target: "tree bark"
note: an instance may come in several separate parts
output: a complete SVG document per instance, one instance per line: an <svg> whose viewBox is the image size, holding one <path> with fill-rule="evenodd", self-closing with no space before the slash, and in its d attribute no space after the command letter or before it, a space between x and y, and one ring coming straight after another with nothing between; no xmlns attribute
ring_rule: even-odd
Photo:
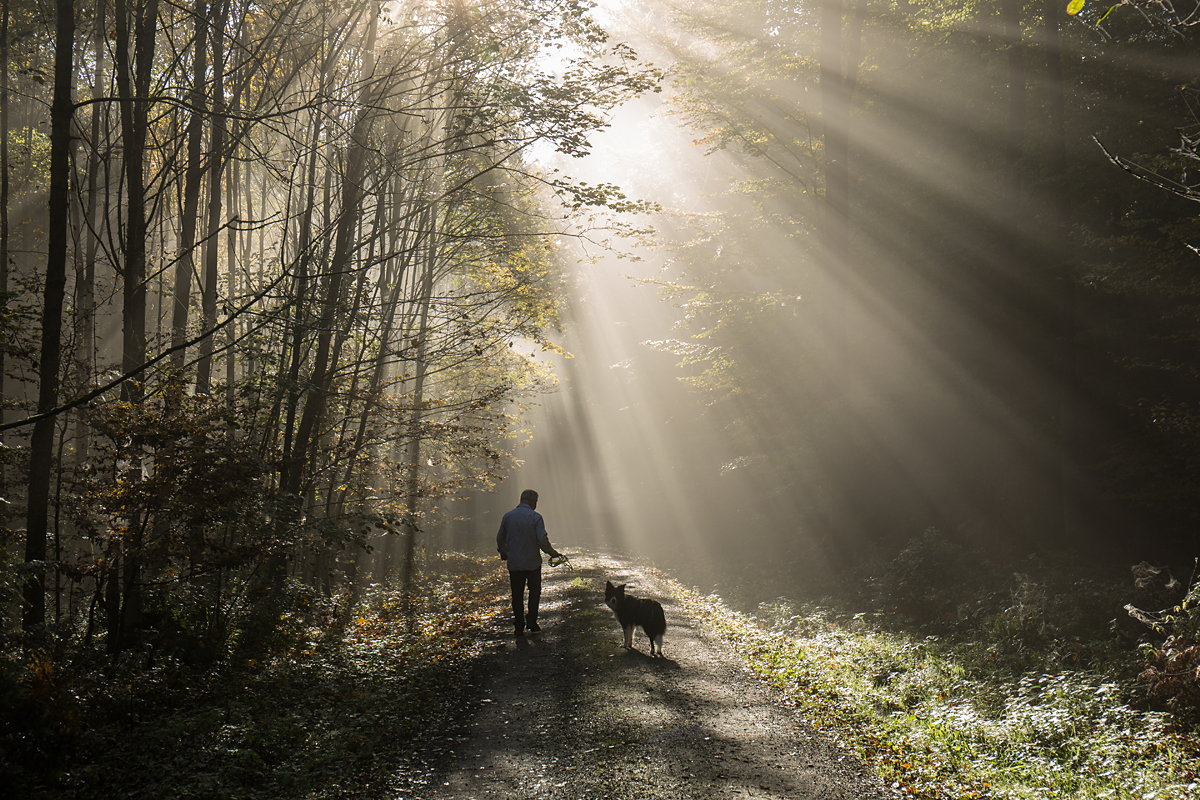
<svg viewBox="0 0 1200 800"><path fill-rule="evenodd" d="M204 285L202 291L202 329L209 332L215 327L217 318L217 286L219 278L218 258L220 249L219 235L221 224L222 198L222 175L224 171L225 128L224 117L224 60L223 37L228 15L228 0L222 0L220 13L211 30L211 44L214 87L212 101L213 114L208 176L209 197L208 202L208 229L203 248L204 258ZM214 337L210 336L201 341L197 368L196 393L204 395L209 394L211 389Z"/></svg>
<svg viewBox="0 0 1200 800"><path fill-rule="evenodd" d="M402 586L407 590L411 589L415 575L416 545L418 530L416 521L419 510L420 484L421 428L423 417L423 397L427 366L427 351L428 319L431 303L438 248L438 204L434 203L429 211L429 221L426 236L426 259L419 298L419 316L415 333L416 349L416 371L413 384L412 403L408 425L408 440L406 486L406 522L408 529L402 566ZM413 620L412 614L405 614L411 626Z"/></svg>
<svg viewBox="0 0 1200 800"><path fill-rule="evenodd" d="M95 272L100 239L98 232L99 222L97 215L101 158L100 153L101 109L96 106L91 109L91 141L87 161L87 204L84 214L84 229L82 233L84 244L83 273L77 280L76 293L77 303L76 386L85 387L96 373L95 326ZM93 75L92 94L93 99L103 96L104 59L106 36L106 6L102 0L97 6L93 23ZM84 464L89 456L91 435L87 424L81 414L77 420L77 439L75 454L77 463Z"/></svg>
<svg viewBox="0 0 1200 800"><path fill-rule="evenodd" d="M61 362L61 333L66 280L67 244L69 233L71 132L73 109L72 86L73 82L74 0L57 0L54 96L51 109L51 151L47 265L42 323L38 408L41 413L51 411L57 403ZM53 464L54 435L57 419L47 415L35 423L30 442L30 476L28 492L26 562L40 562L46 559L50 480ZM24 587L25 610L22 628L28 633L45 623L45 573L39 569L30 575Z"/></svg>
<svg viewBox="0 0 1200 800"><path fill-rule="evenodd" d="M117 0L115 11L115 63L121 111L121 123L127 198L125 254L122 273L123 293L122 369L128 375L140 369L146 360L146 272L148 225L144 173L145 147L148 129L148 99L156 37L158 0L149 0L132 14L127 0ZM129 519L131 535L127 551L110 559L112 572L109 590L110 627L108 645L110 652L117 652L122 648L125 632L140 627L140 551L145 528L143 519ZM122 382L122 400L138 406L143 402L145 393L141 377ZM129 481L140 481L140 450L130 454ZM135 26L131 65L130 18ZM119 582L117 572L123 573Z"/></svg>
<svg viewBox="0 0 1200 800"><path fill-rule="evenodd" d="M360 108L350 135L340 190L340 206L332 256L329 262L329 275L318 321L316 349L302 413L289 459L290 471L285 473L290 478L283 488L286 493L299 494L306 469L305 458L319 419L324 414L335 366L332 357L338 310L342 300L342 288L354 251L354 235L359 219L363 177L365 172L369 126L376 114L368 88L364 88L360 101ZM365 52L372 54L375 42L377 17L376 13L369 23Z"/></svg>
<svg viewBox="0 0 1200 800"><path fill-rule="evenodd" d="M368 424L379 404L388 371L390 351L404 277L415 252L409 244L410 227L401 220L401 210L406 207L403 189L399 189L393 202L392 215L393 240L399 239L399 245L392 244L397 264L393 270L384 270L380 280L382 285L385 275L391 279L391 288L384 301L379 320L380 329L378 349L368 388L365 394L356 432L351 448L351 457L341 483L348 488L352 478L356 454L364 448ZM342 491L343 502L347 490ZM382 297L384 287L380 286Z"/></svg>
<svg viewBox="0 0 1200 800"><path fill-rule="evenodd" d="M3 23L0 29L0 296L6 303L9 287L9 154L8 150L9 128L9 31L10 9L9 0L0 0L0 15ZM0 397L6 397L5 373L6 368L4 351L0 348ZM7 493L7 477L4 465L0 465L0 491ZM5 423L5 410L0 407L0 424Z"/></svg>
<svg viewBox="0 0 1200 800"><path fill-rule="evenodd" d="M187 159L178 252L175 270L172 312L172 347L180 347L187 339L187 323L189 314L199 198L204 171L203 134L206 100L204 88L207 75L207 52L208 8L206 0L196 0L193 13L194 21L192 87L189 94L190 114L186 131L187 143ZM172 385L169 397L176 397L183 391L184 377L182 373L187 352L181 348L172 357Z"/></svg>
<svg viewBox="0 0 1200 800"><path fill-rule="evenodd" d="M116 69L121 111L121 120L127 199L127 232L123 276L123 372L131 373L141 366L146 357L146 257L148 228L144 174L145 146L148 128L148 94L154 55L158 0L148 0L146 5L137 9L132 21L136 25L132 66L130 56L130 32L131 10L127 0L116 0ZM139 404L145 395L141 382L132 380L122 384L122 400Z"/></svg>

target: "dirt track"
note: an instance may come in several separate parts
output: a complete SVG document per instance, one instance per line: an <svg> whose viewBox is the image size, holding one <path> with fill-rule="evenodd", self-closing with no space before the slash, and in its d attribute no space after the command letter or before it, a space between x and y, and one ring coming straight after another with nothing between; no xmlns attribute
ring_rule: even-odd
<svg viewBox="0 0 1200 800"><path fill-rule="evenodd" d="M496 617L489 645L473 676L460 729L434 743L427 755L431 769L394 796L408 800L461 800L491 798L656 798L888 798L879 780L850 755L809 729L794 711L781 705L773 692L748 672L729 648L707 632L702 622L685 614L662 585L630 563L615 557L571 554L577 576L565 568L543 569L542 634L513 637L507 609ZM639 630L633 651L624 651L619 627L602 601L605 578L628 583L631 595L660 599L669 619L663 659L650 659L646 639Z"/></svg>

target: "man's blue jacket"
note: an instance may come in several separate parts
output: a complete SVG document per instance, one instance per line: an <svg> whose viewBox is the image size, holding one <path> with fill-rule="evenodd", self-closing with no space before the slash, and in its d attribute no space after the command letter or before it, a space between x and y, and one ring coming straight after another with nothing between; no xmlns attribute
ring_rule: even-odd
<svg viewBox="0 0 1200 800"><path fill-rule="evenodd" d="M540 570L542 561L539 550L553 556L557 552L551 545L546 532L542 516L527 504L523 502L503 516L497 535L497 547L502 557L507 556L508 570Z"/></svg>

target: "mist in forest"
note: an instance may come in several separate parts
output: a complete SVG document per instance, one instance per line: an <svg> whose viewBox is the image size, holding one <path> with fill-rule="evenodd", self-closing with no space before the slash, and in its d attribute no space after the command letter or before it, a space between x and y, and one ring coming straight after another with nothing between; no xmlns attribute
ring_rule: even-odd
<svg viewBox="0 0 1200 800"><path fill-rule="evenodd" d="M10 563L40 564L9 608L33 628L51 616L120 648L151 606L217 607L217 632L253 598L268 620L284 587L311 586L330 595L396 579L409 586L427 557L456 549L490 554L499 516L535 487L555 545L622 549L704 583L761 583L763 592L820 592L932 535L1004 566L1034 555L1079 555L1110 564L1187 561L1196 518L1195 223L1192 23L1166 10L1000 2L963 8L863 0L814 4L655 2L244 4L169 6L5 7L0 287L8 299L1 366Z"/></svg>
<svg viewBox="0 0 1200 800"><path fill-rule="evenodd" d="M828 248L828 168L813 167L803 149L822 135L822 72L786 69L828 44L781 8L758 11L770 20L699 4L630 5L611 11L644 58L672 68L667 92L624 105L581 163L555 164L590 181L613 181L631 195L658 203L656 248L637 250L639 262L607 256L577 261L567 324L558 341L574 358L553 358L560 386L540 400L521 469L500 485L493 518L528 484L543 492L541 506L556 544L608 547L639 554L700 582L725 586L763 576L766 593L790 584L798 595L823 591L844 571L891 558L930 529L1002 565L1063 553L1089 565L1187 561L1190 512L1169 497L1191 471L1183 413L1169 411L1197 388L1176 366L1154 359L1176 350L1154 316L1174 303L1143 282L1170 279L1165 262L1146 275L1143 249L1128 234L1153 224L1143 218L1191 219L1191 206L1157 187L1167 180L1114 155L1115 148L1174 147L1170 132L1127 131L1122 118L1177 114L1179 97L1138 92L1180 66L1173 48L1154 53L1101 45L1082 18L1022 17L1034 34L1019 63L987 60L991 51L964 44L1007 36L1005 8L925 64L886 50L855 76L845 117L849 220L845 252L833 258ZM843 21L843 58L872 51L893 21L886 11L864 3ZM1117 104L1100 114L1084 96Z"/></svg>
<svg viewBox="0 0 1200 800"><path fill-rule="evenodd" d="M711 790L684 769L701 741L730 757L738 743L676 733L705 723L741 729L749 713L687 698L721 637L800 714L880 770L880 791L1138 796L1192 791L1200 680L1195 564L1200 505L1199 17L1169 2L1064 0L190 0L173 3L0 0L0 692L0 786L41 798L175 793L378 797L459 791L438 777L465 758L462 731L490 732L498 782L516 765L540 793L577 765L614 791L644 773L644 746L669 737L688 758L663 761L660 785ZM495 550L499 521L532 488L554 549L617 555L546 567L545 635L511 606L508 569ZM659 595L671 624L705 634L650 662L633 648L596 660L618 629L598 608L601 563L628 572L635 596ZM525 718L600 703L626 678L646 685L586 725L572 712L527 729L528 764L487 724L490 684L516 686L542 664L558 675ZM625 718L644 718L641 732L613 737ZM667 577L715 597L675 594Z"/></svg>

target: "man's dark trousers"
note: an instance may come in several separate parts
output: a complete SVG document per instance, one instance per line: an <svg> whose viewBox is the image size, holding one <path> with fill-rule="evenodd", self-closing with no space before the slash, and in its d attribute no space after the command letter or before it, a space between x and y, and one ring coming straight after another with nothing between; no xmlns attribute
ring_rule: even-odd
<svg viewBox="0 0 1200 800"><path fill-rule="evenodd" d="M537 570L510 570L510 581L512 597L512 605L515 626L518 630L522 630L527 626L531 627L536 623L540 599L541 581L541 571ZM529 595L528 600L528 612L525 613L523 598L526 584L528 584Z"/></svg>

